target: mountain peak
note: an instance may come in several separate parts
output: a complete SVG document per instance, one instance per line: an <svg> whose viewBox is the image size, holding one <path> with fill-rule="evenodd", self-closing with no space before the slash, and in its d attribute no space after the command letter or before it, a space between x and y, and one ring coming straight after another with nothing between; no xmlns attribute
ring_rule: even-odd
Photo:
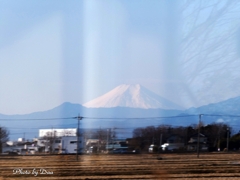
<svg viewBox="0 0 240 180"><path fill-rule="evenodd" d="M122 84L105 94L84 104L83 105L83 106L91 108L98 108L103 107L107 108L112 107L129 107L133 108L154 109L158 108L165 109L181 109L181 107L166 99L161 97L147 89L139 84Z"/></svg>

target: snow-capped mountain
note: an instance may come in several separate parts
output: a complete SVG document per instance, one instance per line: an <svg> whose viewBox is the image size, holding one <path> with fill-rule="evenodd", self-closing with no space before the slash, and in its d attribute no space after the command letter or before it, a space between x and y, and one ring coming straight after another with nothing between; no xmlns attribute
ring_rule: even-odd
<svg viewBox="0 0 240 180"><path fill-rule="evenodd" d="M154 109L158 108L165 109L182 109L180 106L154 93L149 90L138 84L132 85L128 85L124 84L117 87L105 94L82 105L89 108L98 108L102 107L106 108L117 107L129 107L133 108Z"/></svg>

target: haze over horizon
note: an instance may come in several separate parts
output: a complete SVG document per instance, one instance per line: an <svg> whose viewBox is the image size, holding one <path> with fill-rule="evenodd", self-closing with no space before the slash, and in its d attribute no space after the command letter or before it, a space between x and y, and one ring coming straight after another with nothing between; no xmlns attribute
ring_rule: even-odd
<svg viewBox="0 0 240 180"><path fill-rule="evenodd" d="M196 107L225 100L234 97L240 96L240 73L238 69L240 65L239 57L240 1L217 0L209 1L181 1L175 0L171 1L165 0L160 1L118 0L113 1L107 0L60 1L56 0L45 1L37 0L33 1L23 0L16 1L12 0L0 0L0 65L0 114L24 114L48 110L65 102L83 104L104 94L122 84L140 84L159 96L179 105L184 108Z"/></svg>

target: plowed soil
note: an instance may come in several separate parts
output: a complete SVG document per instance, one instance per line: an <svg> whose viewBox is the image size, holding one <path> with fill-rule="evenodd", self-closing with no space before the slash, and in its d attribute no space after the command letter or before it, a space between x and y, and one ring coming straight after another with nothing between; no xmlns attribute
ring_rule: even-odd
<svg viewBox="0 0 240 180"><path fill-rule="evenodd" d="M79 160L76 162L76 155L52 155L34 156L30 155L26 156L0 156L0 180L11 179L48 179L52 180L69 179L106 179L110 180L115 179L169 179L173 180L176 179L187 180L204 179L223 180L240 179L240 153L204 153L198 158L196 154L148 154L104 155L79 155Z"/></svg>

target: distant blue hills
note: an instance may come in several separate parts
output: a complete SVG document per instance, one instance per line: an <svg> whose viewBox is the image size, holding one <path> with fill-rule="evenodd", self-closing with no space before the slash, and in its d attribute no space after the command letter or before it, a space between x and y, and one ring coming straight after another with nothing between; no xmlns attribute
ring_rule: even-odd
<svg viewBox="0 0 240 180"><path fill-rule="evenodd" d="M18 115L8 115L0 114L0 125L9 129L11 139L16 139L19 137L33 138L38 136L38 129L65 128L77 128L77 121L76 117L79 116L83 117L80 124L80 129L114 128L129 128L133 129L137 127L143 127L152 125L157 126L162 124L166 124L174 126L185 126L198 123L198 115L203 113L202 120L205 125L214 122L224 122L236 129L240 129L238 122L240 119L240 109L240 96L216 103L214 103L196 108L192 108L185 110L175 110L153 109L128 108L126 107L102 108L87 108L79 104L75 104L67 102L62 104L61 105L49 110L40 112L35 112L30 114Z"/></svg>
<svg viewBox="0 0 240 180"><path fill-rule="evenodd" d="M189 113L194 114L192 113L199 114L215 114L232 115L240 115L240 95L239 97L231 98L227 100L216 103L213 103L196 108L191 108L185 111L187 113Z"/></svg>

